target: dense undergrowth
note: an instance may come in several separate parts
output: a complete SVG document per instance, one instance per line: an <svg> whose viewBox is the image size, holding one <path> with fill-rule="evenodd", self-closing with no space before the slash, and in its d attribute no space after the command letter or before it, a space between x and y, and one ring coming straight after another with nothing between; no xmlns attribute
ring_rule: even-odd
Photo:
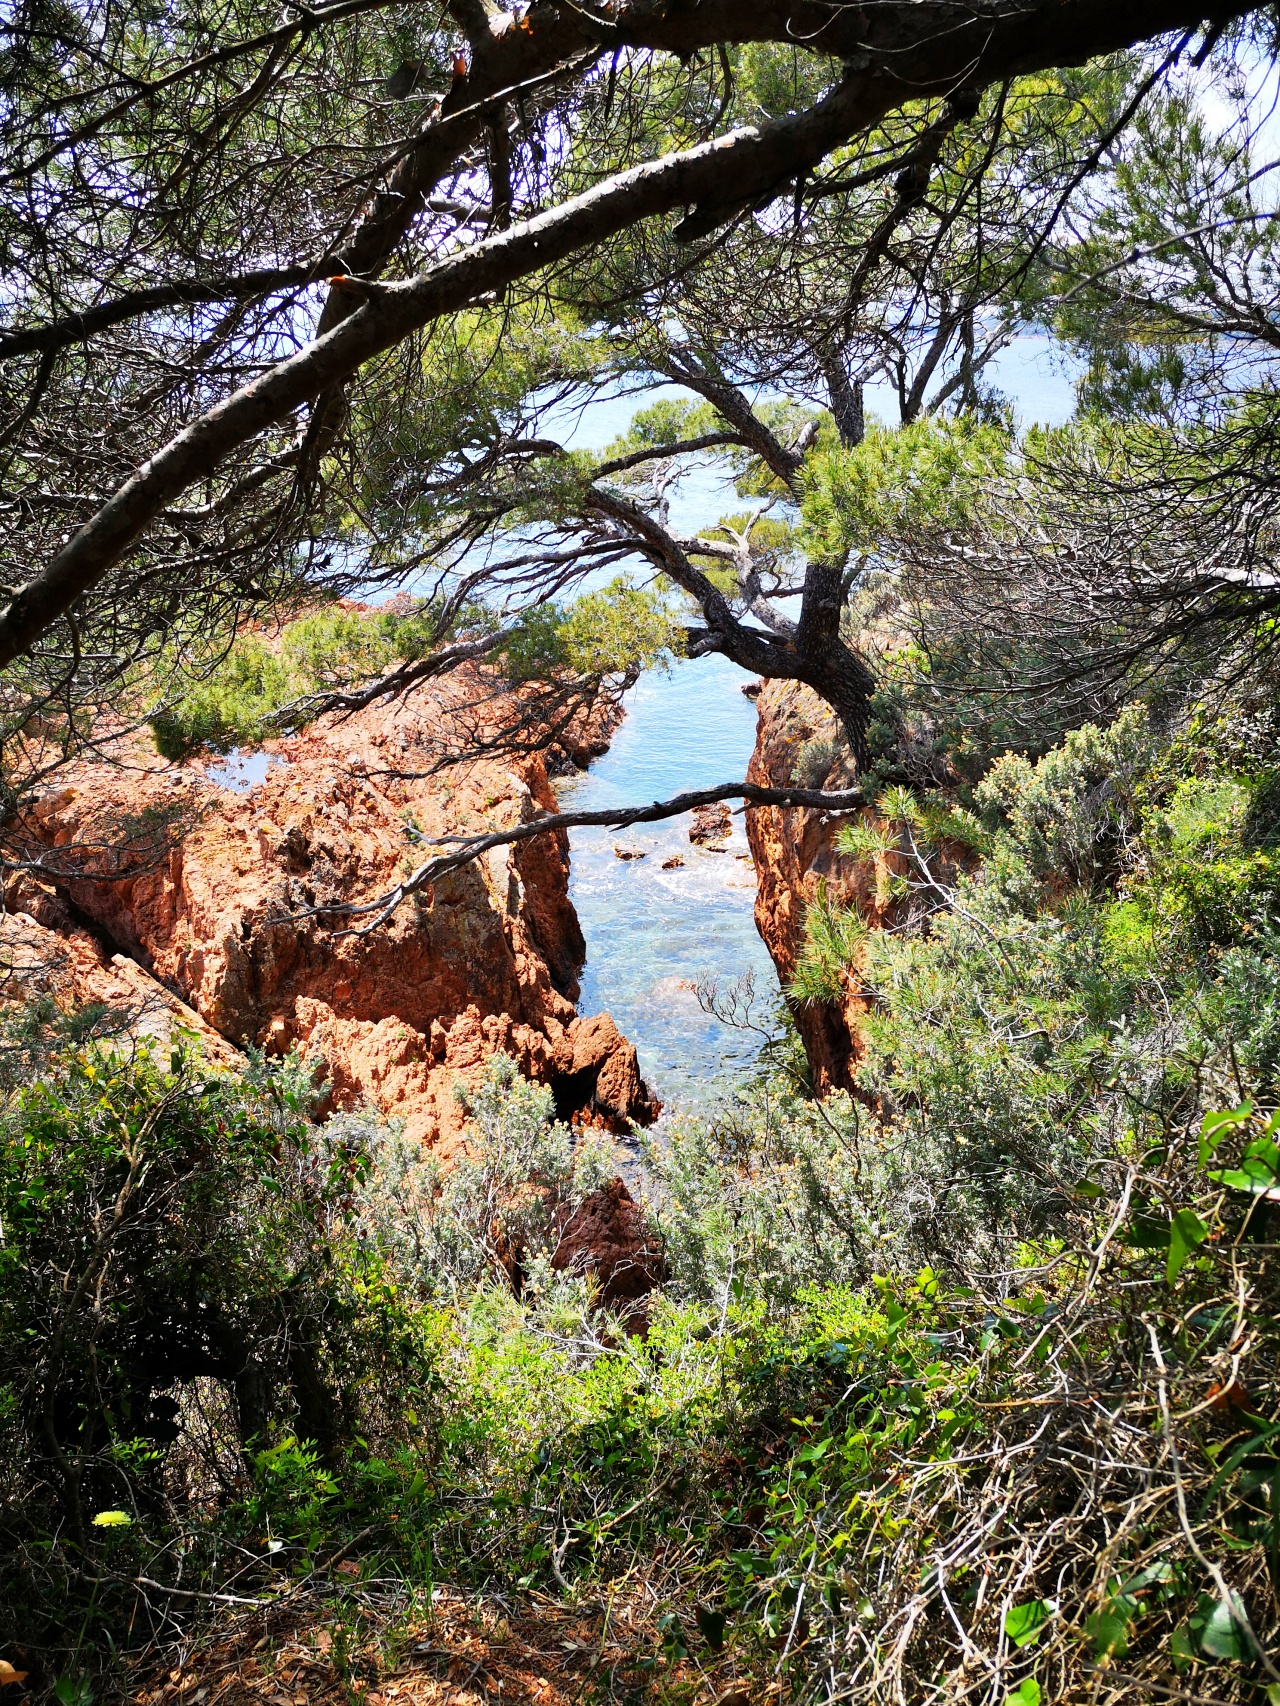
<svg viewBox="0 0 1280 1706"><path fill-rule="evenodd" d="M704 1699L733 1677L809 1701L1124 1699L1153 1684L1215 1699L1274 1700L1280 1549L1280 1386L1273 1220L1280 1189L1275 1083L1280 1056L1280 753L1270 718L1245 710L1164 736L1136 711L1033 757L1003 756L967 789L890 791L876 820L846 831L847 850L874 862L894 926L877 932L827 900L798 1000L861 987L869 1004L858 1094L813 1101L788 1074L762 1076L713 1119L680 1121L648 1154L644 1182L669 1276L640 1335L596 1307L588 1280L551 1266L564 1216L613 1172L613 1153L552 1123L549 1097L499 1061L472 1102L473 1152L446 1178L369 1117L312 1121L315 1087L291 1061L231 1081L181 1053L162 1060L42 1009L10 1028L0 1184L0 1427L8 1470L0 1497L0 1651L68 1706L130 1691L205 1633L286 1612L336 1630L352 1691L397 1662L399 1631L430 1611L435 1585L605 1607L639 1582L647 1597L623 1666L583 1663L582 1699Z"/></svg>

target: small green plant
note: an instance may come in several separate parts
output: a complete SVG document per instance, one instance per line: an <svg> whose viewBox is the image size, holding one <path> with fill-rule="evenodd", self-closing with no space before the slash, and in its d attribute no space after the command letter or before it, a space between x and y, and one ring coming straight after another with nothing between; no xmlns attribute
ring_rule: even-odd
<svg viewBox="0 0 1280 1706"><path fill-rule="evenodd" d="M815 736L801 743L792 766L791 781L804 788L817 789L823 786L841 751L841 743L831 736Z"/></svg>
<svg viewBox="0 0 1280 1706"><path fill-rule="evenodd" d="M830 900L826 883L820 881L805 914L805 943L789 986L789 993L794 1000L807 1004L838 1001L844 993L847 977L867 939L868 927L854 905L842 906Z"/></svg>

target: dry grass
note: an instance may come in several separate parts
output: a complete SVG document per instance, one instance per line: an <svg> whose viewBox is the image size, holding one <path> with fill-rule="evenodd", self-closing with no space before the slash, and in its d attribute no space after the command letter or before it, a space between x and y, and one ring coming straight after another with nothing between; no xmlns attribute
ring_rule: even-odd
<svg viewBox="0 0 1280 1706"><path fill-rule="evenodd" d="M585 1700L715 1702L738 1706L780 1695L781 1683L752 1684L726 1655L714 1664L649 1658L662 1645L652 1590L635 1578L605 1588L605 1597L566 1605L543 1596L469 1595L437 1586L429 1612L423 1595L376 1583L355 1584L342 1604L298 1603L284 1616L268 1610L231 1622L188 1647L179 1646L153 1658L129 1697L136 1706L320 1706L465 1706L486 1701L532 1701L538 1706L574 1706Z"/></svg>

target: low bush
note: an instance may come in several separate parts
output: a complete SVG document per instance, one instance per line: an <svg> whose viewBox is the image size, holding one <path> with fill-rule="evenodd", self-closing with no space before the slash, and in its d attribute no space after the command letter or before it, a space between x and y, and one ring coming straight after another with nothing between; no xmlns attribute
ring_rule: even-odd
<svg viewBox="0 0 1280 1706"><path fill-rule="evenodd" d="M469 1097L467 1151L447 1173L367 1113L313 1123L314 1089L295 1062L219 1078L191 1058L125 1054L100 1015L11 1025L0 1158L0 1432L10 1470L0 1504L0 1632L6 1653L64 1701L121 1694L178 1639L184 1653L222 1619L294 1615L369 1630L366 1684L445 1579L458 1594L543 1595L603 1623L582 1659L583 1697L680 1700L733 1679L799 1702L1030 1702L1158 1693L1246 1703L1270 1699L1280 1622L1280 1336L1273 1219L1280 1196L1278 917L1268 879L1242 890L1235 875L1272 856L1271 764L1201 740L1194 765L1135 719L993 767L974 797L892 787L845 848L886 867L882 929L820 895L810 914L813 1000L856 986L867 1005L852 1091L817 1100L771 1071L702 1117L680 1116L650 1135L630 1177L664 1246L667 1278L639 1334L601 1310L588 1281L551 1268L564 1218L618 1165L614 1147L556 1124L550 1095L499 1060ZM608 1606L642 1604L620 1649Z"/></svg>
<svg viewBox="0 0 1280 1706"><path fill-rule="evenodd" d="M420 657L441 639L437 614L428 603L407 601L371 611L351 611L338 607L313 613L287 624L274 644L251 632L239 634L190 690L152 715L151 726L159 753L177 761L204 746L223 753L237 746L257 744L269 734L279 732L286 714L306 721L305 699L328 689L353 686L385 672L392 664Z"/></svg>
<svg viewBox="0 0 1280 1706"><path fill-rule="evenodd" d="M503 679L515 686L565 675L588 680L617 676L632 680L643 669L662 665L683 648L683 628L661 598L621 577L599 591L585 594L566 606L548 603L532 607L517 621L505 625L496 614L471 605L455 615L447 629L435 604L401 599L381 608L353 611L339 607L310 614L286 625L272 643L249 631L238 636L185 693L156 711L150 723L159 753L179 761L204 746L222 753L305 723L316 715L312 702L328 691L357 686L458 637L483 638L505 628L506 640L487 655Z"/></svg>
<svg viewBox="0 0 1280 1706"><path fill-rule="evenodd" d="M5 1637L57 1647L80 1624L82 1641L114 1627L131 1572L170 1550L177 1530L195 1550L187 1569L221 1573L209 1507L239 1504L253 1463L278 1484L281 1446L296 1475L329 1475L356 1437L389 1422L384 1394L395 1387L398 1403L430 1378L418 1331L354 1236L354 1197L365 1159L347 1146L316 1144L307 1081L298 1071L257 1072L245 1083L205 1072L196 1057L91 1047L54 1056L40 1081L15 1093L0 1129L0 1429L7 1472L0 1517ZM194 1412L206 1400L221 1409L222 1438L188 1485ZM87 1600L74 1587L79 1580L96 1584Z"/></svg>

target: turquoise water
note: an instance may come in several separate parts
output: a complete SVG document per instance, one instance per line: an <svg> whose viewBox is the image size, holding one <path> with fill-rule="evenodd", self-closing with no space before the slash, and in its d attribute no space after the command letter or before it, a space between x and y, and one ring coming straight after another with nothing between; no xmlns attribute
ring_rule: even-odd
<svg viewBox="0 0 1280 1706"><path fill-rule="evenodd" d="M571 895L582 924L589 957L582 977L581 1012L608 1011L637 1048L648 1086L666 1103L706 1103L733 1083L757 1058L760 1038L723 1025L700 1010L693 986L707 972L729 981L750 969L766 1008L778 985L771 961L754 928L756 882L739 814L724 852L709 852L689 843L690 816L622 831L579 829L571 834ZM609 750L584 776L556 784L565 810L651 803L688 789L744 779L754 743L756 715L740 687L751 678L721 658L678 663L669 675L649 674L628 697L628 713ZM619 860L614 847L644 852L644 859ZM662 862L679 854L684 867L663 871Z"/></svg>

